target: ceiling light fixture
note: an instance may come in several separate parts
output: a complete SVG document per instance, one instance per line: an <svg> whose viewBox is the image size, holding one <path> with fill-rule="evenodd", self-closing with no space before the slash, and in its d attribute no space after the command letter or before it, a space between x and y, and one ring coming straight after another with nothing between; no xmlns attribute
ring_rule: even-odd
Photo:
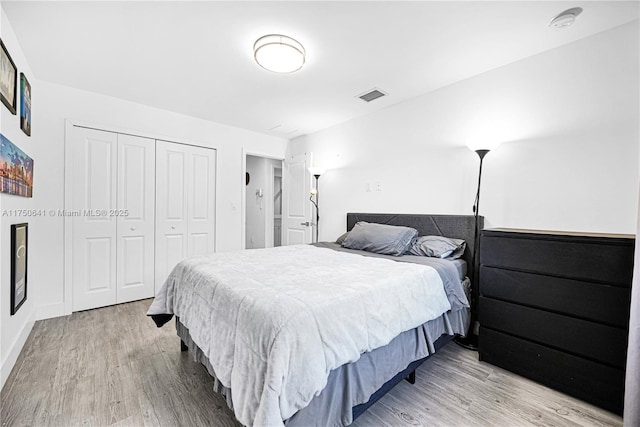
<svg viewBox="0 0 640 427"><path fill-rule="evenodd" d="M556 28L565 28L572 25L575 21L575 18L582 13L583 9L579 7L575 7L564 11L559 14L552 19L548 25L549 27Z"/></svg>
<svg viewBox="0 0 640 427"><path fill-rule="evenodd" d="M272 34L261 37L254 43L254 58L259 65L267 70L279 73L289 73L297 71L304 65L306 54L304 47L296 40L284 35Z"/></svg>

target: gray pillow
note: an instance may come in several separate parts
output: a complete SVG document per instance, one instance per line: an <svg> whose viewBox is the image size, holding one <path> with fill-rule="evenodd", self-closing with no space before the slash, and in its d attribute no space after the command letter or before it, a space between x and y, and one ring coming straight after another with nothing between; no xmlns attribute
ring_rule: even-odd
<svg viewBox="0 0 640 427"><path fill-rule="evenodd" d="M344 233L336 239L335 243L342 245L342 244L345 240L349 233L350 232L346 232Z"/></svg>
<svg viewBox="0 0 640 427"><path fill-rule="evenodd" d="M412 255L424 256L440 258L455 259L460 258L463 254L466 247L466 241L459 239L455 239L442 236L420 236L412 241L408 250L408 253Z"/></svg>
<svg viewBox="0 0 640 427"><path fill-rule="evenodd" d="M408 248L411 242L418 234L417 230L409 227L385 225L360 221L356 223L354 227L348 234L342 245L346 248L362 250L383 254L398 256L404 254Z"/></svg>

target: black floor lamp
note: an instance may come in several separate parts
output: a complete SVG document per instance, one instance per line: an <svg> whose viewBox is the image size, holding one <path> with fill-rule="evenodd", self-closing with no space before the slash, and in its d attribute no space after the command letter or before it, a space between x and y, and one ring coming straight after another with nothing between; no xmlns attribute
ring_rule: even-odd
<svg viewBox="0 0 640 427"><path fill-rule="evenodd" d="M457 336L454 342L465 348L472 350L478 350L478 334L477 334L479 287L479 256L480 244L479 239L480 235L479 212L479 207L483 159L488 154L491 149L497 148L497 144L490 147L485 147L480 148L469 146L470 149L476 152L480 159L477 189L473 207L473 211L475 219L474 240L474 249L472 261L472 269L473 273L471 285L470 318L470 323L468 331L465 337Z"/></svg>
<svg viewBox="0 0 640 427"><path fill-rule="evenodd" d="M325 169L320 167L314 166L316 167L309 167L308 169L311 174L315 177L315 188L311 190L310 200L315 208L316 214L316 218L315 223L311 223L315 226L315 241L317 244L319 237L319 179L321 175L325 172Z"/></svg>

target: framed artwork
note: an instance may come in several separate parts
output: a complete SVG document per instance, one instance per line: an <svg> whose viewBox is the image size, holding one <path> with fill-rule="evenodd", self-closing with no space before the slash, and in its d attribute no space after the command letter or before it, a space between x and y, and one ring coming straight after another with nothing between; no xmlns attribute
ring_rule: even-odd
<svg viewBox="0 0 640 427"><path fill-rule="evenodd" d="M11 315L15 314L27 298L27 266L28 244L28 224L25 223L11 225Z"/></svg>
<svg viewBox="0 0 640 427"><path fill-rule="evenodd" d="M4 135L0 134L0 192L25 197L32 197L33 187L33 182L34 160L27 155L10 141Z"/></svg>
<svg viewBox="0 0 640 427"><path fill-rule="evenodd" d="M0 99L2 102L9 110L12 114L16 114L16 93L17 73L17 69L6 48L1 39L0 40Z"/></svg>
<svg viewBox="0 0 640 427"><path fill-rule="evenodd" d="M31 87L24 73L20 73L20 89L21 87L20 98L21 111L20 118L20 124L21 128L26 135L31 136Z"/></svg>

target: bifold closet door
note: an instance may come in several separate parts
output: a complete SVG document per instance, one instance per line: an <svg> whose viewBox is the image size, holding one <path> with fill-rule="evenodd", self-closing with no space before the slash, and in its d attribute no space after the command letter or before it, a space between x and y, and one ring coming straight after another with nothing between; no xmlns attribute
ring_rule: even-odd
<svg viewBox="0 0 640 427"><path fill-rule="evenodd" d="M72 191L71 221L72 231L72 265L73 311L77 311L150 297L154 295L154 191L155 145L154 140L75 126L73 139L73 177L71 185Z"/></svg>
<svg viewBox="0 0 640 427"><path fill-rule="evenodd" d="M117 134L108 132L76 127L74 131L73 144L73 157L72 204L71 211L66 213L72 217L72 270L73 292L73 312L117 303L116 302L116 216L100 215L117 208L116 192L117 182Z"/></svg>
<svg viewBox="0 0 640 427"><path fill-rule="evenodd" d="M156 148L156 291L160 288L176 264L183 259L190 256L213 252L215 248L215 170L216 150L157 140Z"/></svg>
<svg viewBox="0 0 640 427"><path fill-rule="evenodd" d="M116 219L117 225L117 283L116 302L119 303L154 297L154 246L155 174L155 141L145 138L118 134L117 203Z"/></svg>
<svg viewBox="0 0 640 427"><path fill-rule="evenodd" d="M187 253L189 257L214 252L215 248L215 180L216 150L191 146L188 158L187 178L189 183L187 190Z"/></svg>

